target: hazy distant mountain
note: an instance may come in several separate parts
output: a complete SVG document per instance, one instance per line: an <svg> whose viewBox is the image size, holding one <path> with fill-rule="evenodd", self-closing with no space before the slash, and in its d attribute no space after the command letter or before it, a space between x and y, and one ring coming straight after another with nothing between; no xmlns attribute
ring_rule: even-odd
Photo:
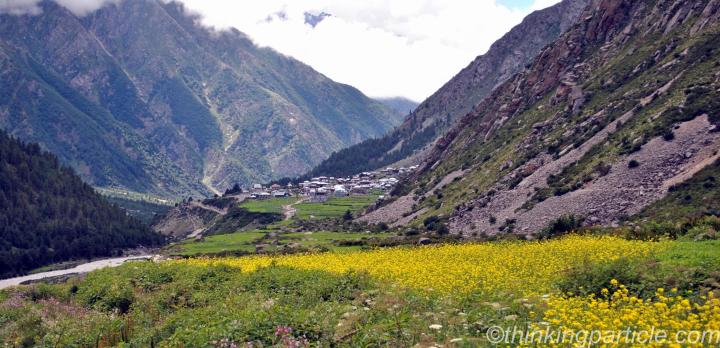
<svg viewBox="0 0 720 348"><path fill-rule="evenodd" d="M409 115L419 104L419 103L409 99L402 97L394 97L392 98L377 98L375 99L394 110L398 113L404 116Z"/></svg>
<svg viewBox="0 0 720 348"><path fill-rule="evenodd" d="M388 165L412 156L430 144L447 130L454 121L471 111L473 107L491 93L493 89L521 70L539 53L542 48L556 39L577 21L578 17L590 0L564 0L560 4L530 14L519 24L492 45L488 52L480 56L432 95L420 104L401 125L383 137L376 139L371 139L334 154L312 170L311 175L347 175Z"/></svg>
<svg viewBox="0 0 720 348"><path fill-rule="evenodd" d="M303 173L335 151L366 139L382 135L402 120L401 116L352 87L334 82L306 65L269 49L259 48L238 30L215 32L199 26L197 18L188 15L180 5L157 0L126 0L105 7L84 17L79 17L52 1L42 2L42 15L1 15L0 23L0 127L23 139L38 142L76 170L86 180L94 185L165 194L203 194L213 187L223 190L236 182L244 184Z"/></svg>

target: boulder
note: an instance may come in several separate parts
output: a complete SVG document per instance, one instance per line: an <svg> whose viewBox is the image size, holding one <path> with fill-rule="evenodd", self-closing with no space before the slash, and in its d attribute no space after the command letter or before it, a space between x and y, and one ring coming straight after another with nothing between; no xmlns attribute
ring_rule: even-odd
<svg viewBox="0 0 720 348"><path fill-rule="evenodd" d="M427 245L432 243L431 239L429 238L423 237L418 240L418 244L421 245Z"/></svg>

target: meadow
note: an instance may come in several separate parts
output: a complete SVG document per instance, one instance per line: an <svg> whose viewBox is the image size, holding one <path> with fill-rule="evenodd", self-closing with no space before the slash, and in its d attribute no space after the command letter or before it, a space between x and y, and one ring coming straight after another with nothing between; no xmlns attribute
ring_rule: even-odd
<svg viewBox="0 0 720 348"><path fill-rule="evenodd" d="M325 202L317 203L313 203L307 202L296 205L297 211L297 217L301 219L319 219L337 217L342 217L348 211L355 214L376 201L379 196L376 194L370 194L366 195L356 195L345 197L334 197Z"/></svg>
<svg viewBox="0 0 720 348"><path fill-rule="evenodd" d="M263 244L263 252L318 251L349 251L361 249L362 241L382 239L393 236L393 233L365 233L321 230L296 232L297 224L304 221L327 221L331 227L337 225L348 212L355 214L376 201L379 195L374 193L366 195L356 195L345 197L333 197L324 202L311 203L302 201L296 197L266 199L268 200L249 200L238 206L252 213L271 214L283 214L292 207L297 211L291 218L258 227L247 231L225 230L215 231L216 235L207 236L201 240L189 239L166 248L166 253L170 255L188 256L209 255L241 255L255 253L257 244ZM293 250L282 247L293 243Z"/></svg>
<svg viewBox="0 0 720 348"><path fill-rule="evenodd" d="M61 285L35 285L0 291L0 341L13 346L30 345L47 346L202 347L277 346L290 347L313 346L492 346L496 341L487 334L498 327L540 331L558 328L568 331L587 330L662 329L671 335L681 330L720 331L720 302L715 295L720 287L720 241L636 241L607 236L573 235L547 241L488 242L467 244L391 248L340 253L319 253L218 258L197 258L160 262L135 262L113 269L101 270ZM670 346L671 341L662 341L657 346ZM564 347L571 344L550 340Z"/></svg>

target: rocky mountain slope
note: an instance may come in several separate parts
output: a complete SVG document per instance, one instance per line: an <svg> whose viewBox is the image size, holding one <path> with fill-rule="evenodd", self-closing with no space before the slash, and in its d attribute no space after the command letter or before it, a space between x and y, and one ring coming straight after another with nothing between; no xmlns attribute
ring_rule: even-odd
<svg viewBox="0 0 720 348"><path fill-rule="evenodd" d="M38 142L74 168L87 181L98 187L118 187L136 191L170 195L204 194L215 189L222 190L237 182L244 184L303 173L333 152L368 138L380 136L400 122L402 117L379 102L370 99L354 88L334 82L304 64L269 49L259 48L237 30L218 32L199 26L197 19L175 2L136 0L127 0L112 3L81 18L53 1L41 2L42 13L37 15L0 15L0 126L20 138Z"/></svg>
<svg viewBox="0 0 720 348"><path fill-rule="evenodd" d="M603 0L593 2L580 17L580 21L553 43L545 48L524 70L498 87L436 143L413 182L407 184L394 202L362 218L367 221L412 225L434 216L446 222L451 232L467 235L495 235L503 233L534 234L563 216L573 215L592 225L612 225L642 211L665 196L669 190L701 173L719 158L720 88L720 0L669 1L641 1Z"/></svg>
<svg viewBox="0 0 720 348"><path fill-rule="evenodd" d="M494 88L517 73L538 54L543 47L552 42L575 23L582 11L590 1L586 0L565 0L556 5L530 14L524 20L491 46L487 53L479 56L436 92L420 104L401 125L381 138L371 139L336 153L312 170L310 176L323 175L342 176L379 168L412 156L420 157L417 153L428 146L441 135L459 118L471 111L473 107L491 93Z"/></svg>

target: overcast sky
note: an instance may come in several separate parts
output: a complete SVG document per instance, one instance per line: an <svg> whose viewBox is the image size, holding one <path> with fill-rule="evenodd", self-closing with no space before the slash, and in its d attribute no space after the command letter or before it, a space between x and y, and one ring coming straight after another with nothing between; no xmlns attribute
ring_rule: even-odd
<svg viewBox="0 0 720 348"><path fill-rule="evenodd" d="M203 24L220 29L235 27L249 35L257 44L270 47L301 60L336 81L353 85L372 97L402 96L421 102L480 54L484 53L490 45L531 12L554 4L560 0L252 0L180 0L192 11L199 13L203 19ZM82 16L106 3L120 0L54 0ZM37 12L39 0L0 0L0 12Z"/></svg>
<svg viewBox="0 0 720 348"><path fill-rule="evenodd" d="M205 24L220 28L234 27L246 33L258 44L271 47L306 63L336 81L353 85L372 97L402 96L418 101L424 100L480 54L484 53L490 45L531 12L554 4L560 0L272 0L255 1L182 0L188 8L201 14ZM329 14L314 26L306 21L306 14L319 15L323 13Z"/></svg>

